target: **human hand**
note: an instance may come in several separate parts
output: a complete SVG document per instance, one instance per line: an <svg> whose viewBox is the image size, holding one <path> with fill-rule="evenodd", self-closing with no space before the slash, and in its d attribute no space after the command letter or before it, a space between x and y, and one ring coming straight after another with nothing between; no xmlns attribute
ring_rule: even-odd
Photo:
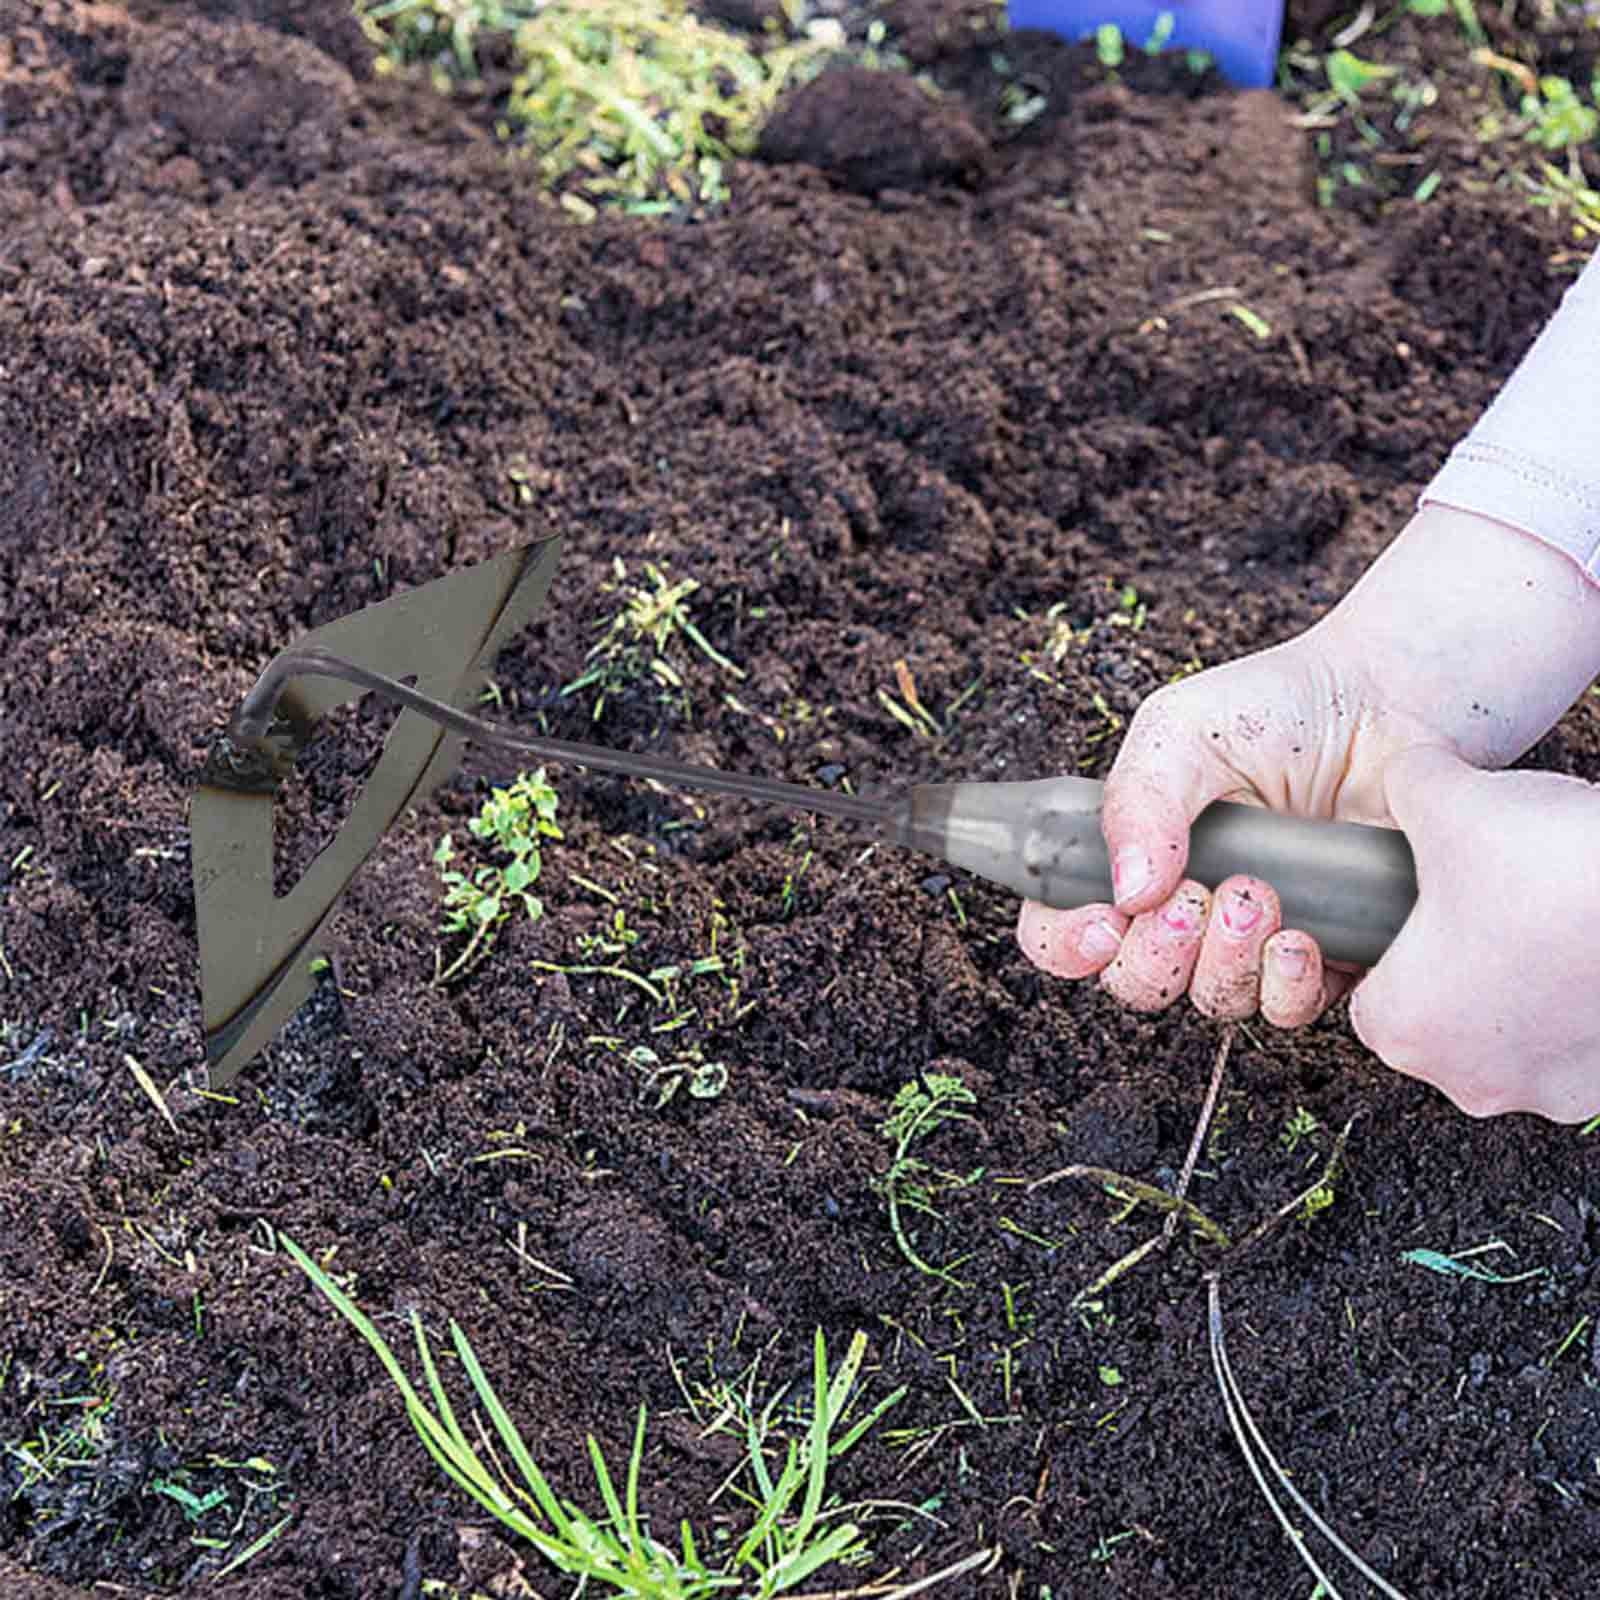
<svg viewBox="0 0 1600 1600"><path fill-rule="evenodd" d="M1434 1084L1470 1116L1532 1111L1560 1123L1580 1122L1600 1112L1600 967L1589 930L1600 914L1600 787L1578 778L1547 772L1477 770L1442 745L1413 745L1390 760L1383 771L1387 804L1412 846L1420 883L1417 904L1392 945L1349 996L1350 1023L1360 1040L1390 1067Z"/></svg>
<svg viewBox="0 0 1600 1600"><path fill-rule="evenodd" d="M1135 1010L1162 1011L1188 993L1198 1009L1216 1018L1242 1018L1257 1011L1276 1027L1304 1026L1353 989L1352 1012L1382 1040L1398 1002L1377 1005L1388 979L1368 996L1362 968L1323 960L1313 938L1283 927L1272 886L1245 875L1209 889L1185 876L1190 823L1218 798L1259 804L1300 816L1398 826L1384 775L1401 753L1417 745L1443 747L1472 770L1507 766L1547 731L1600 671L1600 592L1559 552L1514 528L1447 507L1431 505L1419 513L1332 613L1299 637L1163 688L1141 704L1106 783L1101 825L1114 863L1127 852L1152 872L1142 889L1119 880L1116 902L1061 912L1030 903L1023 906L1017 936L1024 952L1046 971L1070 979L1096 978L1107 991ZM1482 1063L1456 1076L1465 1110L1511 1109L1502 1092L1551 1104L1543 1090L1491 1090ZM1431 958L1477 982L1455 954L1435 946ZM1299 974L1278 967L1279 951L1304 958ZM1082 943L1095 927L1104 931L1099 948ZM1456 1093L1422 1060L1420 1073ZM1476 865L1462 862L1466 883L1475 883Z"/></svg>
<svg viewBox="0 0 1600 1600"><path fill-rule="evenodd" d="M1384 764L1408 744L1440 735L1382 699L1361 670L1361 657L1320 626L1292 640L1159 689L1138 707L1105 786L1100 820L1114 868L1117 900L1059 912L1031 902L1023 906L1017 934L1024 953L1044 970L1068 979L1098 978L1103 988L1132 1010L1160 1012L1188 994L1198 1010L1217 1019L1238 1019L1257 1013L1279 1027L1305 1026L1350 990L1363 969L1326 960L1310 934L1282 927L1278 896L1269 882L1243 874L1210 888L1185 875L1191 824L1214 800L1231 800L1322 819L1396 825L1384 799Z"/></svg>

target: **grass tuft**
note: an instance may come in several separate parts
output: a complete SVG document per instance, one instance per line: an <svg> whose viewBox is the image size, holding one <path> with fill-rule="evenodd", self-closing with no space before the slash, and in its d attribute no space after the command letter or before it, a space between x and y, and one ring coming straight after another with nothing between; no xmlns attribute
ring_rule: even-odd
<svg viewBox="0 0 1600 1600"><path fill-rule="evenodd" d="M403 1398L409 1419L430 1455L453 1482L562 1574L636 1600L695 1600L736 1589L742 1600L765 1600L790 1591L834 1563L862 1561L870 1552L858 1525L840 1519L827 1497L828 1471L887 1409L886 1402L841 1435L838 1429L851 1405L867 1345L866 1335L857 1331L842 1362L830 1373L824 1335L818 1328L813 1343L813 1394L802 1440L791 1439L776 1474L766 1459L762 1433L751 1423L745 1464L754 1486L752 1521L737 1540L715 1541L722 1554L708 1560L713 1541L697 1539L686 1521L670 1545L655 1537L639 1505L639 1488L646 1443L647 1409L641 1403L620 1488L599 1444L590 1435L587 1447L603 1514L593 1514L557 1494L535 1461L457 1322L448 1323L454 1351L517 1477L508 1474L479 1415L472 1416L476 1447L451 1404L417 1311L410 1318L431 1407L412 1383L388 1343L344 1291L293 1240L277 1235L290 1258L372 1348ZM921 1590L992 1560L991 1551L981 1551L914 1585L872 1590L887 1600Z"/></svg>

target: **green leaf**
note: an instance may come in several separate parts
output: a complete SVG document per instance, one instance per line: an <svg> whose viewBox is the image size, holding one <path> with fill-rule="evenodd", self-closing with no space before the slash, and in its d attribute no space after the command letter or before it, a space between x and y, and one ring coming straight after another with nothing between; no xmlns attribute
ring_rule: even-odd
<svg viewBox="0 0 1600 1600"><path fill-rule="evenodd" d="M1512 1284L1544 1275L1547 1269L1539 1268L1509 1276L1504 1276L1468 1264L1438 1252L1426 1249L1414 1249L1402 1253L1401 1260L1437 1273L1501 1285Z"/></svg>
<svg viewBox="0 0 1600 1600"><path fill-rule="evenodd" d="M1396 68L1366 61L1345 50L1338 50L1329 54L1324 63L1330 87L1343 99L1355 104L1364 89L1373 83L1394 75Z"/></svg>
<svg viewBox="0 0 1600 1600"><path fill-rule="evenodd" d="M473 913L480 922L486 924L492 922L499 916L501 908L501 901L499 895L486 895L475 907Z"/></svg>

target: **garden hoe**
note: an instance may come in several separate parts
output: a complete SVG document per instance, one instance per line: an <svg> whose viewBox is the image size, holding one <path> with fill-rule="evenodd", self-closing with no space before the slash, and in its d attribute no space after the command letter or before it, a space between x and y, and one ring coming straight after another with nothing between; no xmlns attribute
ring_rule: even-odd
<svg viewBox="0 0 1600 1600"><path fill-rule="evenodd" d="M397 816L455 772L468 739L488 748L776 804L861 823L883 840L922 851L1029 898L1061 909L1112 900L1110 865L1100 826L1101 781L1071 776L1002 783L962 782L916 786L899 799L875 800L585 744L516 734L471 714L499 650L536 615L548 592L561 547L554 537L363 609L315 630L274 658L212 746L190 810L208 1088L222 1089L273 1036L312 992L311 956L341 893ZM1311 933L1329 959L1373 966L1404 923L1418 894L1412 852L1402 832L1382 827L1291 818L1248 804L1218 801L1192 827L1187 874L1207 886L1244 871L1270 881L1280 896L1284 925ZM285 896L273 892L273 799L325 712L371 691L405 707L344 827Z"/></svg>

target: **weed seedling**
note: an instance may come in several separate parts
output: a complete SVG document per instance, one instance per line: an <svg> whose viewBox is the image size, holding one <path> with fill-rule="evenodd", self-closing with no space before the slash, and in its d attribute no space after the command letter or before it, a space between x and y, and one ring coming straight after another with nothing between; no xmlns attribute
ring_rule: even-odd
<svg viewBox="0 0 1600 1600"><path fill-rule="evenodd" d="M638 943L641 936L637 929L628 926L625 909L619 906L613 912L611 924L606 931L580 936L578 942L580 953L587 959L593 959L596 955L615 956L624 954Z"/></svg>
<svg viewBox="0 0 1600 1600"><path fill-rule="evenodd" d="M652 563L643 568L648 582L624 589L624 605L602 625L602 635L588 653L586 670L561 690L563 697L587 688L599 688L592 715L599 721L608 696L619 693L648 675L656 680L669 700L677 698L687 705L686 678L674 659L674 642L681 636L719 668L738 680L745 672L711 645L691 614L687 599L701 588L699 581L688 577L673 583ZM620 558L615 562L613 591L626 584L627 570Z"/></svg>
<svg viewBox="0 0 1600 1600"><path fill-rule="evenodd" d="M389 65L453 58L456 75L472 81L480 77L474 44L480 33L509 32L538 13L541 0L357 0L356 13L369 40L386 53L383 59ZM441 88L448 88L448 79L441 70L435 74Z"/></svg>
<svg viewBox="0 0 1600 1600"><path fill-rule="evenodd" d="M1550 163L1541 161L1539 178L1523 173L1516 174L1519 184L1528 191L1531 203L1558 216L1570 212L1573 236L1581 240L1590 235L1600 235L1600 191Z"/></svg>
<svg viewBox="0 0 1600 1600"><path fill-rule="evenodd" d="M729 1070L725 1062L705 1060L701 1045L693 1045L683 1054L667 1059L648 1046L636 1046L628 1052L628 1060L640 1072L639 1098L641 1105L655 1098L652 1109L659 1110L671 1102L682 1087L695 1099L716 1099L723 1093L729 1081Z"/></svg>
<svg viewBox="0 0 1600 1600"><path fill-rule="evenodd" d="M977 1120L961 1108L976 1105L976 1097L957 1076L933 1072L902 1086L892 1103L890 1116L880 1125L880 1133L894 1144L894 1154L888 1171L875 1185L886 1199L891 1229L902 1254L918 1271L958 1287L967 1286L955 1277L950 1267L931 1266L915 1251L905 1230L902 1212L909 1209L937 1218L934 1197L939 1191L966 1188L982 1175L981 1167L965 1177L932 1169L925 1162L909 1153L914 1144L948 1122Z"/></svg>
<svg viewBox="0 0 1600 1600"><path fill-rule="evenodd" d="M277 1239L300 1270L366 1341L403 1397L409 1419L431 1456L458 1487L529 1545L556 1571L579 1580L579 1593L593 1585L641 1600L697 1600L735 1590L748 1600L765 1600L786 1593L833 1563L862 1560L869 1552L858 1525L840 1520L825 1500L829 1467L861 1438L886 1406L840 1433L867 1349L866 1334L856 1332L844 1359L830 1374L824 1335L818 1328L813 1343L813 1394L801 1437L791 1437L776 1473L765 1459L760 1431L748 1432L745 1470L752 1484L753 1518L740 1537L701 1544L686 1520L674 1545L657 1540L641 1510L639 1493L648 1411L640 1404L623 1478L619 1484L592 1434L587 1447L603 1514L591 1514L556 1493L537 1464L456 1321L448 1323L452 1344L477 1400L521 1480L506 1471L479 1417L471 1418L484 1453L474 1445L447 1396L430 1343L415 1308L409 1316L431 1404L413 1386L390 1347L367 1316L297 1244L280 1234ZM871 1589L886 1600L922 1591L992 1560L983 1550L914 1585Z"/></svg>
<svg viewBox="0 0 1600 1600"><path fill-rule="evenodd" d="M1302 1140L1308 1138L1320 1128L1321 1124L1314 1115L1303 1107L1297 1107L1295 1113L1286 1121L1284 1129L1280 1137L1280 1142L1287 1153L1292 1154Z"/></svg>
<svg viewBox="0 0 1600 1600"><path fill-rule="evenodd" d="M468 826L473 835L488 842L510 859L502 864L478 866L470 875L449 868L456 855L453 837L447 833L440 840L433 855L446 887L444 933L468 933L468 945L446 970L436 972L435 981L443 985L485 955L518 901L532 922L543 916L543 903L531 891L541 872L540 838L562 839L562 833L555 821L558 799L542 768L530 777L522 774L510 788L497 788Z"/></svg>

